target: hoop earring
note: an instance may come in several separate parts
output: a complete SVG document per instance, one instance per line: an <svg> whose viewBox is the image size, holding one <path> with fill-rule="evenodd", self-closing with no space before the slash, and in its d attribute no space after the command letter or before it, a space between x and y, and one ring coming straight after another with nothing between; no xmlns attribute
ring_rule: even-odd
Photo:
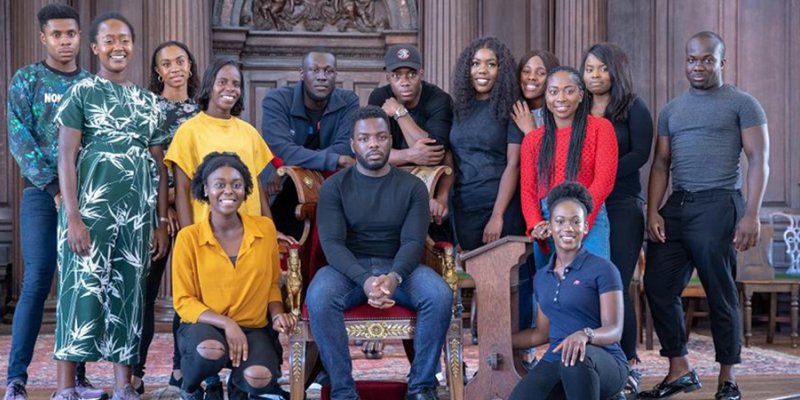
<svg viewBox="0 0 800 400"><path fill-rule="evenodd" d="M158 76L157 80L162 83L163 83L163 79L161 75L158 75Z"/></svg>
<svg viewBox="0 0 800 400"><path fill-rule="evenodd" d="M190 69L188 77L192 77L193 74L192 73Z"/></svg>

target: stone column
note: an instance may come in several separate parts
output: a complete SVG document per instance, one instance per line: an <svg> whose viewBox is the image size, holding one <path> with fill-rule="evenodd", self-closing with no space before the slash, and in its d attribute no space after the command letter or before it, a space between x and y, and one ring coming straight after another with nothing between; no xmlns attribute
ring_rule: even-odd
<svg viewBox="0 0 800 400"><path fill-rule="evenodd" d="M147 76L149 76L149 65L153 50L162 42L172 40L180 41L186 44L194 56L197 62L198 79L202 79L202 75L212 58L211 44L212 0L146 0L147 18L147 25L151 28L145 48L146 48Z"/></svg>
<svg viewBox="0 0 800 400"><path fill-rule="evenodd" d="M421 25L420 34L425 71L425 80L434 84L449 92L451 86L453 69L460 53L479 34L478 27L478 0L423 0L420 6L423 21Z"/></svg>
<svg viewBox="0 0 800 400"><path fill-rule="evenodd" d="M555 16L555 53L559 58L562 65L570 65L579 69L583 51L594 43L607 40L607 0L560 0L555 2L556 9Z"/></svg>

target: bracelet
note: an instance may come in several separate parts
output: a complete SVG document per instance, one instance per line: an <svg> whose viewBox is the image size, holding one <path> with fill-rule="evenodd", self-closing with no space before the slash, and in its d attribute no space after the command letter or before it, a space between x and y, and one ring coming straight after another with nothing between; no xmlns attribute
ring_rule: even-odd
<svg viewBox="0 0 800 400"><path fill-rule="evenodd" d="M274 324L277 318L281 315L283 314L276 314L276 315L272 317L272 320L273 324Z"/></svg>
<svg viewBox="0 0 800 400"><path fill-rule="evenodd" d="M164 217L159 217L159 222L162 223L168 223L171 221L168 218Z"/></svg>

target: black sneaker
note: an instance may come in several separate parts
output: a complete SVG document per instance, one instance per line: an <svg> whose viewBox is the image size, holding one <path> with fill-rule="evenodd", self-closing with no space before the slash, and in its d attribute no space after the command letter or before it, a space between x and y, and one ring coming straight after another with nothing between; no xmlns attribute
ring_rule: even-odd
<svg viewBox="0 0 800 400"><path fill-rule="evenodd" d="M139 378L139 385L134 387L134 389L138 394L143 395L145 392L145 387L144 382L142 378ZM134 385L132 384L131 384L132 386Z"/></svg>
<svg viewBox="0 0 800 400"><path fill-rule="evenodd" d="M182 387L183 378L179 379L174 378L174 373L172 373L171 372L169 381L168 386L176 387L180 390Z"/></svg>
<svg viewBox="0 0 800 400"><path fill-rule="evenodd" d="M229 377L227 380L227 385L226 385L228 393L228 400L248 400L250 396L247 392L242 391L233 384L233 380Z"/></svg>
<svg viewBox="0 0 800 400"><path fill-rule="evenodd" d="M206 386L204 400L224 400L224 391L222 382L217 381L213 383Z"/></svg>
<svg viewBox="0 0 800 400"><path fill-rule="evenodd" d="M742 396L740 391L738 387L735 383L726 381L722 384L718 386L718 389L715 395L715 400L741 400Z"/></svg>

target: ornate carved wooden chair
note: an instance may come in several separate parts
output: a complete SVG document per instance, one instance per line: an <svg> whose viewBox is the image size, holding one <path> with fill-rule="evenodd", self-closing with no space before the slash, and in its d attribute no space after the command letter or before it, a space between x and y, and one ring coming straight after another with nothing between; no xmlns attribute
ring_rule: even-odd
<svg viewBox="0 0 800 400"><path fill-rule="evenodd" d="M305 289L313 276L314 268L322 265L315 264L314 245L314 214L323 177L319 174L296 167L283 167L278 170L279 174L289 176L293 184L297 187L298 199L295 216L304 222L306 228L300 241L302 245L288 247L287 262L286 306L298 319L297 328L290 334L289 347L290 392L293 399L303 399L312 368L318 361L318 354L315 348L307 311L303 305ZM457 305L458 278L456 274L453 244L442 242L435 243L428 237L421 262L440 272L453 293L453 302L451 306L451 321L445 344L445 354L447 369L447 378L451 399L463 400L463 373L462 369L463 351L461 317ZM366 303L345 312L346 329L350 339L378 340L403 339L410 362L413 355L409 350L413 342L416 321L414 312L398 305L386 310L375 309ZM423 180L432 197L441 175L453 173L451 168L444 166L431 167L409 167L404 169Z"/></svg>

